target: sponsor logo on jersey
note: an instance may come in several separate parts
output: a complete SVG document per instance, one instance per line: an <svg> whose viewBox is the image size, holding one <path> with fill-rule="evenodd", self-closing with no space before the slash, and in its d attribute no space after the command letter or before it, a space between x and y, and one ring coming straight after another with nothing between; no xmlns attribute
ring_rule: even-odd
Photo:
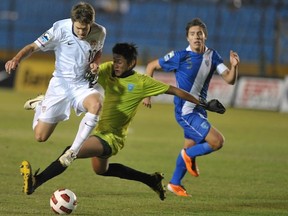
<svg viewBox="0 0 288 216"><path fill-rule="evenodd" d="M173 57L174 55L174 51L171 51L171 52L167 54L164 56L164 60L167 61Z"/></svg>

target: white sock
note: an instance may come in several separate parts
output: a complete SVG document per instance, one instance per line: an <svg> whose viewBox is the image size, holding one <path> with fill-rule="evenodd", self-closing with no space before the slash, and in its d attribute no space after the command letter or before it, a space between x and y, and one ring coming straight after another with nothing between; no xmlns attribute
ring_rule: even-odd
<svg viewBox="0 0 288 216"><path fill-rule="evenodd" d="M77 134L71 147L70 146L70 150L73 150L75 153L77 155L81 147L83 142L87 139L90 134L95 127L98 121L98 115L97 115L90 113L86 113L82 120L81 120Z"/></svg>

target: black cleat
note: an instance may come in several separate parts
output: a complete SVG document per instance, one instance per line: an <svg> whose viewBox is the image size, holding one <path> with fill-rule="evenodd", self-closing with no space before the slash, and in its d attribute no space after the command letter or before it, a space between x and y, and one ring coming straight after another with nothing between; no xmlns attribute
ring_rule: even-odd
<svg viewBox="0 0 288 216"><path fill-rule="evenodd" d="M163 201L166 197L166 190L162 180L164 179L164 174L159 172L155 172L154 174L151 174L151 177L154 178L152 185L150 185L150 188L158 194L159 198Z"/></svg>

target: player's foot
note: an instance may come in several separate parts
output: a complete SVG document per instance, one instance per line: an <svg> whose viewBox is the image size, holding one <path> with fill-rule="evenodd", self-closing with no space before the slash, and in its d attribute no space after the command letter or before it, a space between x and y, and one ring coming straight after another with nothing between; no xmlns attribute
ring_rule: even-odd
<svg viewBox="0 0 288 216"><path fill-rule="evenodd" d="M168 190L178 196L190 197L192 195L189 195L184 187L185 186L180 185L176 185L169 183L167 186Z"/></svg>
<svg viewBox="0 0 288 216"><path fill-rule="evenodd" d="M24 184L23 187L23 192L28 195L29 195L33 193L35 189L34 187L35 183L35 178L32 174L32 168L29 162L24 160L21 164L20 167L20 172L23 177ZM35 175L37 174L36 172Z"/></svg>
<svg viewBox="0 0 288 216"><path fill-rule="evenodd" d="M36 97L32 99L27 100L24 105L24 109L27 110L35 110L36 106L44 99L44 95L40 94L42 95L39 95Z"/></svg>
<svg viewBox="0 0 288 216"><path fill-rule="evenodd" d="M185 149L182 149L181 151L181 155L185 163L187 171L193 176L198 177L199 175L199 170L196 163L196 158L190 158L187 154Z"/></svg>
<svg viewBox="0 0 288 216"><path fill-rule="evenodd" d="M161 200L164 200L166 197L166 190L164 184L163 185L164 174L159 172L155 172L154 174L151 174L152 178L154 178L154 180L151 186L149 187L156 192Z"/></svg>
<svg viewBox="0 0 288 216"><path fill-rule="evenodd" d="M73 150L69 149L59 158L60 163L65 167L66 167L70 166L72 162L76 159L76 155Z"/></svg>

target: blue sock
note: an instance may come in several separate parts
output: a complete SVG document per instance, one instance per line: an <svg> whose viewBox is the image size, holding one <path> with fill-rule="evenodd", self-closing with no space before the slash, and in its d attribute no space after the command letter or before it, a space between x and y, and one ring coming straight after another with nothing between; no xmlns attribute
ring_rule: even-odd
<svg viewBox="0 0 288 216"><path fill-rule="evenodd" d="M181 185L181 181L184 176L186 173L186 166L184 160L182 159L181 152L180 153L176 161L176 167L174 171L173 175L170 181L170 183L177 185ZM203 155L208 154L214 151L207 142L199 144L198 144L186 149L186 152L189 157L194 157Z"/></svg>
<svg viewBox="0 0 288 216"><path fill-rule="evenodd" d="M182 158L181 153L181 151L176 161L176 165L171 181L170 179L170 183L177 185L181 185L181 181L184 176L186 173L186 166Z"/></svg>
<svg viewBox="0 0 288 216"><path fill-rule="evenodd" d="M198 144L186 149L186 152L189 157L194 158L194 157L208 154L214 151L207 142L199 144Z"/></svg>

